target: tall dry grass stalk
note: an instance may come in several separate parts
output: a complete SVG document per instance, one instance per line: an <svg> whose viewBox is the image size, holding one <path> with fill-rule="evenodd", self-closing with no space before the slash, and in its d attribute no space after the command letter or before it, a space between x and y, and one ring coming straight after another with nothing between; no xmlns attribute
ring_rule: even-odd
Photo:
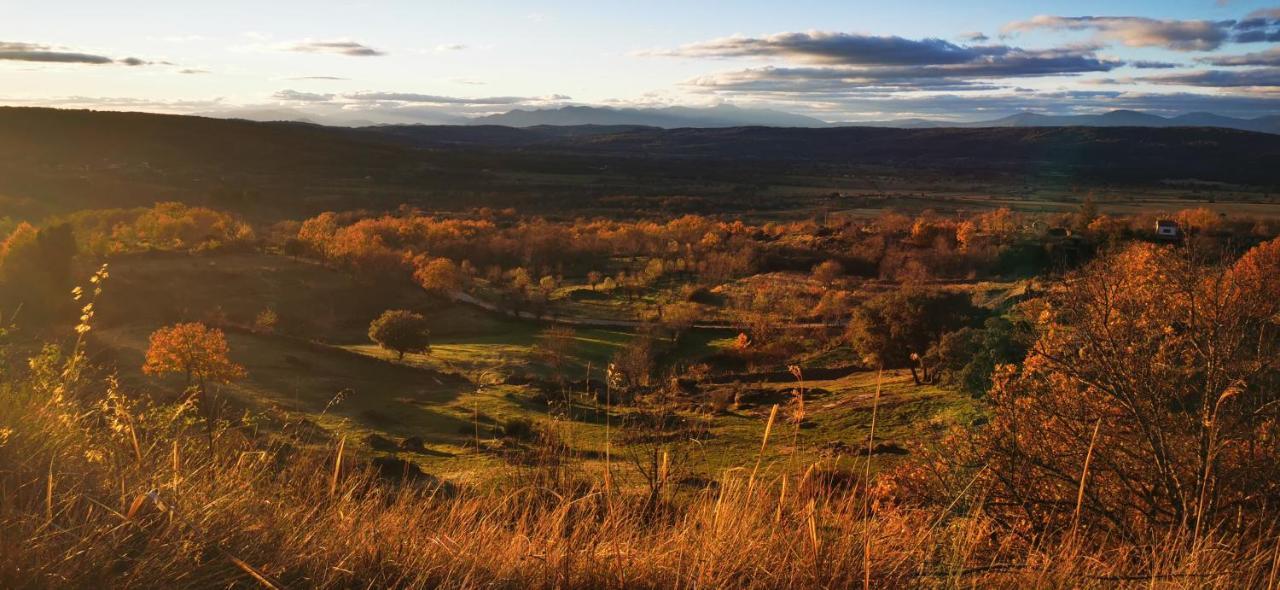
<svg viewBox="0 0 1280 590"><path fill-rule="evenodd" d="M1081 473L1075 508L1073 515L1069 538L1074 539L1077 533L1082 509L1085 497L1086 483L1094 451L1102 422L1101 416L1096 422L1090 439L1090 443L1087 450Z"/></svg>
<svg viewBox="0 0 1280 590"><path fill-rule="evenodd" d="M761 446L754 466L749 479L749 487L753 487L761 464L766 451L769 437L777 416L779 406L775 403L772 407L763 432Z"/></svg>
<svg viewBox="0 0 1280 590"><path fill-rule="evenodd" d="M330 479L329 490L329 496L335 496L341 473L343 457L345 449L346 437L343 436L338 443Z"/></svg>
<svg viewBox="0 0 1280 590"><path fill-rule="evenodd" d="M869 522L871 518L870 494L864 492L870 488L870 478L871 460L873 455L875 431L883 380L883 368L877 372L876 390L873 397L871 419L868 434L867 452L863 478L863 509ZM864 573L863 586L864 590L869 590L871 583L871 553L872 541L869 525L864 533L864 556L863 569Z"/></svg>
<svg viewBox="0 0 1280 590"><path fill-rule="evenodd" d="M1263 587L1273 575L1275 538L1246 539L1214 536L1190 551L1153 551L1101 542L1067 553L1056 543L1023 541L980 513L881 504L869 513L865 488L833 488L814 475L768 485L744 470L727 470L712 486L686 492L655 515L632 489L615 488L616 502L585 478L550 489L544 483L479 491L394 484L358 464L342 441L311 447L270 443L246 429L223 428L217 454L208 458L198 437L188 436L162 412L140 412L137 431L144 454L137 462L128 434L113 435L78 405L43 406L43 394L0 384L0 429L13 430L0 448L0 587L246 587L389 588L480 587L600 588L957 587L1090 587L1153 582L1164 587ZM217 469L218 479L190 476ZM338 494L333 474L339 472L344 493Z"/></svg>
<svg viewBox="0 0 1280 590"><path fill-rule="evenodd" d="M1202 531L1199 541L1138 545L1085 529L1076 539L1014 534L1024 524L993 520L983 513L981 498L982 469L945 505L916 506L892 502L877 490L871 467L882 382L878 379L867 442L868 460L857 486L844 486L810 466L799 478L785 472L770 484L760 473L779 407L771 408L753 469L727 469L707 485L674 493L655 506L637 489L594 478L568 454L545 467L555 474L481 489L448 486L429 480L407 484L363 464L338 440L313 440L315 429L280 419L269 436L250 426L220 422L216 449L203 453L200 437L187 433L202 417L189 403L175 408L152 407L121 397L114 411L99 402L109 390L76 375L76 387L33 379L0 379L0 588L144 587L149 588L705 588L821 588L874 587L1087 588L1137 584L1174 588L1274 587L1280 541L1272 528ZM673 455L662 454L659 472L664 487L671 476ZM112 412L130 416L131 428L110 428Z"/></svg>

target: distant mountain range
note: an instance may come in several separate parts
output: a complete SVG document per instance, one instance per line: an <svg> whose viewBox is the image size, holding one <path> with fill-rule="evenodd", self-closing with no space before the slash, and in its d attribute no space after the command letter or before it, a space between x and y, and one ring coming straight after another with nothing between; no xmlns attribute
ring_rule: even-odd
<svg viewBox="0 0 1280 590"><path fill-rule="evenodd" d="M1166 117L1130 110L1118 110L1092 115L1047 115L1025 112L996 119L966 122L919 118L829 123L816 118L769 109L744 108L726 104L709 107L622 108L581 106L525 110L519 109L497 114L470 118L456 115L434 114L428 121L409 115L389 117L384 114L373 121L355 116L339 118L286 107L258 108L237 108L205 113L205 116L266 122L281 121L312 123L346 127L368 127L376 125L416 125L500 126L513 128L590 126L607 128L642 127L669 129L683 128L780 127L824 128L829 127L880 127L910 129L937 128L1038 127L1212 127L1280 134L1280 114L1249 119L1237 118L1202 112Z"/></svg>
<svg viewBox="0 0 1280 590"><path fill-rule="evenodd" d="M1280 115L1265 116L1252 119L1233 118L1204 112L1190 113L1168 118L1132 110L1116 110L1096 115L1068 115L1060 116L1031 113L1020 113L998 119L963 123L924 119L908 119L872 122L854 122L839 124L845 126L909 128L942 128L947 127L964 128L1009 127L1066 127L1073 126L1096 127L1215 127L1280 134Z"/></svg>
<svg viewBox="0 0 1280 590"><path fill-rule="evenodd" d="M749 109L728 105L705 108L683 107L618 109L605 107L574 106L551 109L519 110L471 119L469 124L517 127L596 125L601 126L642 126L662 128L717 128L747 126L790 127L878 127L911 128L1056 127L1080 126L1093 127L1215 127L1280 134L1280 114L1250 119L1233 118L1206 112L1190 113L1170 118L1129 110L1118 110L1096 115L1045 115L1033 113L1020 113L997 119L972 122L959 122L916 118L884 121L828 123L815 118L767 109Z"/></svg>
<svg viewBox="0 0 1280 590"><path fill-rule="evenodd" d="M828 127L828 123L815 118L767 109L748 109L725 104L711 107L620 108L581 106L570 106L553 109L515 110L506 113L475 118L471 120L472 124L516 127L589 125L610 126L641 126L665 128L716 128L750 126L789 127Z"/></svg>

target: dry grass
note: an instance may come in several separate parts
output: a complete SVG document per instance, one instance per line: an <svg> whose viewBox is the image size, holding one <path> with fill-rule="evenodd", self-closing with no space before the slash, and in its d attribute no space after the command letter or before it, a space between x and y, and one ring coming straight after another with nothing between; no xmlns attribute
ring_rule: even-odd
<svg viewBox="0 0 1280 590"><path fill-rule="evenodd" d="M1080 542L1025 541L984 517L979 490L966 490L950 507L893 507L877 494L831 486L811 466L791 475L752 482L748 469L728 470L719 480L692 494L647 502L640 490L608 489L564 464L522 471L501 487L483 492L388 482L345 453L339 440L267 437L242 422L221 425L213 457L189 408L144 407L126 400L108 384L44 379L39 362L33 378L0 383L0 575L0 587L512 587L580 588L783 587L960 587L1085 587L1124 584L1172 587L1260 587L1274 584L1274 540L1217 539L1189 547L1171 542L1167 547L1115 546L1081 533Z"/></svg>
<svg viewBox="0 0 1280 590"><path fill-rule="evenodd" d="M379 470L350 451L346 443L307 423L268 422L252 415L217 422L210 442L199 414L190 404L156 405L123 394L114 377L98 375L84 363L78 339L69 358L49 345L19 368L0 346L0 566L0 588L229 588L567 588L1098 587L1119 585L1210 588L1275 587L1280 546L1272 529L1256 523L1248 536L1195 535L1193 542L1176 538L1152 547L1123 544L1086 528L1063 534L1038 534L1033 523L998 523L984 513L983 490L971 482L944 505L898 504L868 470L843 473L829 464L797 465L783 474L759 471L779 409L772 407L755 462L722 471L716 479L683 494L669 484L669 451L653 447L662 464L650 489L614 485L609 472L593 477L570 448L545 435L530 464L512 465L503 481L480 489L458 488L386 463ZM872 449L879 386L867 446ZM1272 522L1255 514L1254 523Z"/></svg>

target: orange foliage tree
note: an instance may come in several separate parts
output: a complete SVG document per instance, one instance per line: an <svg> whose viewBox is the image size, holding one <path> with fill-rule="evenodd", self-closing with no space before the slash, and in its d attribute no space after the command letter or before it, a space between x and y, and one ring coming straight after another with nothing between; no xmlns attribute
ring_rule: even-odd
<svg viewBox="0 0 1280 590"><path fill-rule="evenodd" d="M1171 530L1184 529L1193 540L1203 533L1250 525L1250 519L1237 517L1280 504L1280 243L1279 238L1255 248L1233 264L1202 259L1188 249L1138 244L1094 263L1028 309L1037 321L1038 339L1021 369L1007 366L993 378L991 422L972 446L972 465L984 464L992 487L987 507L1004 518L1042 528L1074 529L1081 523L1135 540L1159 538Z"/></svg>
<svg viewBox="0 0 1280 590"><path fill-rule="evenodd" d="M163 327L153 332L142 369L148 375L180 374L184 376L188 395L198 403L205 417L205 426L211 456L214 448L213 424L214 420L214 407L208 398L206 388L208 383L228 383L245 376L244 368L230 360L228 345L223 331L193 322Z"/></svg>
<svg viewBox="0 0 1280 590"><path fill-rule="evenodd" d="M244 368L230 360L228 344L223 331L193 322L177 324L161 328L152 333L149 346L142 369L148 375L183 374L187 388L194 386L198 395L203 396L207 383L227 383L245 376Z"/></svg>
<svg viewBox="0 0 1280 590"><path fill-rule="evenodd" d="M462 288L464 280L464 275L457 265L447 258L431 258L424 255L420 255L413 260L414 276L419 285L429 292L447 296Z"/></svg>

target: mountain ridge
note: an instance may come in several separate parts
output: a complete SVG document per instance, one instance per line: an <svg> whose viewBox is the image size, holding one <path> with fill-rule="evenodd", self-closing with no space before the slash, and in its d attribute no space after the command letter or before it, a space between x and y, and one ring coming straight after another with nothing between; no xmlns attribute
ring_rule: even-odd
<svg viewBox="0 0 1280 590"><path fill-rule="evenodd" d="M769 109L749 109L724 104L705 108L676 106L657 108L624 108L581 106L567 106L554 109L517 109L504 113L474 118L470 124L527 127L546 125L630 125L665 128L697 127L704 128L750 126L791 127L828 127L826 122L815 118Z"/></svg>
<svg viewBox="0 0 1280 590"><path fill-rule="evenodd" d="M933 128L1036 127L1211 127L1280 134L1280 114L1246 118L1232 117L1209 112L1190 112L1168 117L1134 110L1119 109L1103 113L1074 115L1053 115L1024 111L993 119L974 121L956 121L918 117L886 120L827 122L816 118L772 109L743 108L728 103L711 107L678 106L651 108L572 105L554 108L514 109L506 112L469 118L453 117L428 121L387 120L375 121L353 117L334 120L289 108L233 109L197 114L208 117L266 122L298 122L350 128L393 126L500 126L513 128L556 127L646 127L667 129L748 127L752 126L817 128L840 127L884 127L910 129Z"/></svg>
<svg viewBox="0 0 1280 590"><path fill-rule="evenodd" d="M1280 134L1280 115L1266 115L1249 119L1231 117L1205 112L1195 112L1168 117L1132 110L1114 110L1105 113L1082 115L1048 115L1030 112L1022 112L995 119L970 122L957 122L916 118L895 120L839 123L833 126L852 127L932 128L1043 127L1147 127L1156 128L1179 127L1213 127L1276 134Z"/></svg>

